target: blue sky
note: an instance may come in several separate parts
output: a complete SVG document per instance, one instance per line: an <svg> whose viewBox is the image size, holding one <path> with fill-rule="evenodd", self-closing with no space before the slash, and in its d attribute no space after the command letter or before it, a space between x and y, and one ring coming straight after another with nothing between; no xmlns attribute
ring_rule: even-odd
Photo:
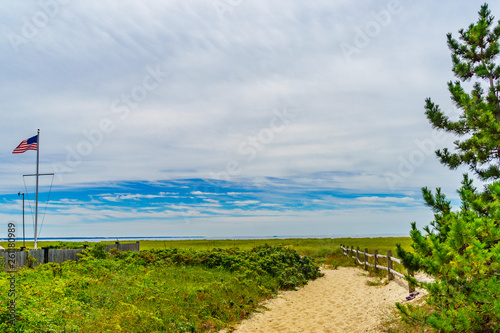
<svg viewBox="0 0 500 333"><path fill-rule="evenodd" d="M48 0L0 3L0 36L1 52L0 105L3 118L0 134L0 220L21 222L21 202L17 192L27 192L33 200L33 177L26 179L26 188L21 175L35 172L35 151L12 155L14 147L40 130L40 172L57 174L41 178L40 207L44 214L40 237L79 236L207 236L407 235L412 220L423 226L431 222L432 214L420 198L420 187L442 187L456 205L456 191L465 168L451 171L439 164L432 151L451 146L454 137L433 130L424 116L424 99L431 96L451 118L458 115L449 98L446 82L453 79L445 33L454 33L475 21L482 1L308 1L251 2L247 0L171 1L88 1ZM490 4L493 14L500 17L500 4Z"/></svg>

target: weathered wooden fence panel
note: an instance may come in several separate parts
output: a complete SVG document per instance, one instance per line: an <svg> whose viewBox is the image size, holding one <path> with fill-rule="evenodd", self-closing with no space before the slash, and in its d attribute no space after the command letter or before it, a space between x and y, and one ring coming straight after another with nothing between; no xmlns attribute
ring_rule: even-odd
<svg viewBox="0 0 500 333"><path fill-rule="evenodd" d="M118 242L114 243L116 244L111 244L106 246L106 251L109 251L114 248L121 251L132 251L136 252L140 251L140 243L138 242L135 243L121 244Z"/></svg>
<svg viewBox="0 0 500 333"><path fill-rule="evenodd" d="M78 261L80 257L78 254L82 253L83 249L48 249L47 260L47 262L61 263L69 260Z"/></svg>
<svg viewBox="0 0 500 333"><path fill-rule="evenodd" d="M36 261L35 266L37 266L44 263L44 251L42 250L38 250L38 249L36 250L28 250L29 255L33 257ZM24 266L24 262L23 261L22 266ZM25 257L27 258L27 253Z"/></svg>
<svg viewBox="0 0 500 333"><path fill-rule="evenodd" d="M14 269L27 265L28 254L36 260L33 266L37 266L43 262L43 250L30 250L28 251L17 251L13 252L5 251L0 253L0 260L4 262L4 269L7 269L9 264L8 260L11 255L14 254L14 257L10 258L13 259L15 263Z"/></svg>

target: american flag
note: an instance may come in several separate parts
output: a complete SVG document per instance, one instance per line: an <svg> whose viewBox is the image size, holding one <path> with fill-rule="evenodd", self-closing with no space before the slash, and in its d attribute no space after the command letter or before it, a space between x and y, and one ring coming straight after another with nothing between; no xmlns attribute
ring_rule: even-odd
<svg viewBox="0 0 500 333"><path fill-rule="evenodd" d="M19 153L23 153L27 151L28 150L37 150L37 147L38 135L37 135L23 141L14 149L13 154Z"/></svg>

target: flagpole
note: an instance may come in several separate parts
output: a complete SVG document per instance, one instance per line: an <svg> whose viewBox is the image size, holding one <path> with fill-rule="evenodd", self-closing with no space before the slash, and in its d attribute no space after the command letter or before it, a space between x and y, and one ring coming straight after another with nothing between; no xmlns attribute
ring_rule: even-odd
<svg viewBox="0 0 500 333"><path fill-rule="evenodd" d="M40 129L38 129L37 136L37 155L36 176L36 192L35 213L35 224L34 245L34 249L37 249L37 236L38 230L37 232L38 212L38 196L39 176L39 157L40 137Z"/></svg>

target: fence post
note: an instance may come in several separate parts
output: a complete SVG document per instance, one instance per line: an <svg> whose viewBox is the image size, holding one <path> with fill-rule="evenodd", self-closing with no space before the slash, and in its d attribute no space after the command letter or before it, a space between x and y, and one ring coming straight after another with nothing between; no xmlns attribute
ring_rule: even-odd
<svg viewBox="0 0 500 333"><path fill-rule="evenodd" d="M359 251L360 249L358 245L356 252L356 260L357 258L356 262L356 266L360 260L359 255Z"/></svg>
<svg viewBox="0 0 500 333"><path fill-rule="evenodd" d="M411 293L415 291L415 286L411 283L409 281L409 292ZM407 272L409 276L414 277L414 272L409 269L408 270Z"/></svg>
<svg viewBox="0 0 500 333"><path fill-rule="evenodd" d="M43 263L48 263L49 261L48 262L49 258L49 248L47 247L42 247L42 248L44 252L44 256Z"/></svg>
<svg viewBox="0 0 500 333"><path fill-rule="evenodd" d="M374 250L374 270L376 274L378 271L377 264L378 266L378 250Z"/></svg>
<svg viewBox="0 0 500 333"><path fill-rule="evenodd" d="M388 280L392 280L394 279L394 275L391 272L391 271L393 268L392 260L391 259L392 255L392 251L390 250L388 250L387 256L388 274Z"/></svg>
<svg viewBox="0 0 500 333"><path fill-rule="evenodd" d="M364 260L365 258L364 263L365 261L364 268L366 270L368 270L368 250L369 249L365 248L364 255Z"/></svg>
<svg viewBox="0 0 500 333"><path fill-rule="evenodd" d="M350 256L351 258L354 257L354 248L355 247L351 246L351 251Z"/></svg>
<svg viewBox="0 0 500 333"><path fill-rule="evenodd" d="M136 241L137 245L137 251L140 251L140 242L138 241Z"/></svg>

